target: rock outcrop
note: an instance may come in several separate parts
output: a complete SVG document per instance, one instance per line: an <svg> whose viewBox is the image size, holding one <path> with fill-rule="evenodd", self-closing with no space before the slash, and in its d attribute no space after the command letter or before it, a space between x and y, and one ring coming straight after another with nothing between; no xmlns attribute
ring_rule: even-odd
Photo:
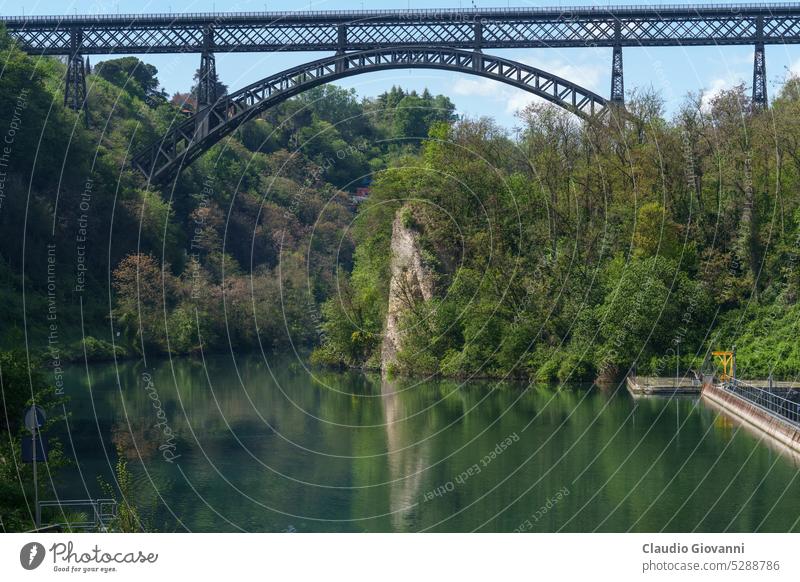
<svg viewBox="0 0 800 582"><path fill-rule="evenodd" d="M403 218L410 211L406 208L400 208L393 223L392 229L390 270L391 274L386 322L382 346L381 365L384 371L397 364L397 354L402 345L402 332L400 328L401 317L417 303L430 300L434 292L434 273L425 265L419 239L419 234L412 228L404 224Z"/></svg>

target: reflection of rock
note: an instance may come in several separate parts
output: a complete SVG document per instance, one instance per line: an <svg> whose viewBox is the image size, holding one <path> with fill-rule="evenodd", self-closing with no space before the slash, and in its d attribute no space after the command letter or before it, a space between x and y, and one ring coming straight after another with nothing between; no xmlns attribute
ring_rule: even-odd
<svg viewBox="0 0 800 582"><path fill-rule="evenodd" d="M391 274L386 324L382 347L382 366L384 370L397 363L397 353L401 346L402 339L399 324L401 317L418 302L431 300L433 293L433 273L424 263L418 233L404 224L404 217L409 216L410 209L401 207L394 220L392 229L390 270Z"/></svg>
<svg viewBox="0 0 800 582"><path fill-rule="evenodd" d="M389 499L392 523L394 531L408 531L408 524L403 523L410 509L420 502L423 478L429 462L428 442L423 440L414 446L408 446L421 436L415 433L410 428L407 413L401 405L401 396L397 393L398 387L396 383L383 380L381 387L381 399L383 404L386 428L388 463L390 481Z"/></svg>
<svg viewBox="0 0 800 582"><path fill-rule="evenodd" d="M137 425L125 423L118 423L112 429L112 441L118 450L121 451L125 458L129 460L135 460L140 459L145 460L151 458L158 450L159 445L160 431L154 426L145 427L144 425Z"/></svg>

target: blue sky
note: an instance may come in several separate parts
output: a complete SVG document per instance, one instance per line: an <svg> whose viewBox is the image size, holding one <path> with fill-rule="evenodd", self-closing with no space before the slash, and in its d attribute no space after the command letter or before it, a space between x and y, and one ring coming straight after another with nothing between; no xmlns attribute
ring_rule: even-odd
<svg viewBox="0 0 800 582"><path fill-rule="evenodd" d="M749 83L752 76L752 47L726 47L626 48L624 53L626 89L652 87L661 92L667 103L668 113L675 111L688 92L705 91L708 95L743 81ZM108 1L0 0L0 11L3 15L96 13L144 13L230 11L356 9L413 8L447 8L470 7L472 0L409 0L389 1L367 0L277 0L259 1L235 0L224 2L220 0ZM513 113L532 99L528 93L480 77L439 71L397 70L353 77L340 82L342 86L355 88L361 96L374 96L394 85L420 90L426 87L435 93L444 93L453 99L461 113L471 116L491 116L510 129L517 123ZM531 49L492 51L505 57L525 62L572 80L605 96L609 95L611 49ZM323 55L319 53L217 54L217 70L222 80L233 90L278 71ZM159 79L168 92L185 91L190 87L192 76L199 63L199 55L142 55L143 59L159 68ZM800 45L767 47L767 67L770 95L774 95L789 71L800 73ZM560 5L559 1L475 0L475 5L481 8L491 7ZM570 1L562 5L608 5L608 2Z"/></svg>

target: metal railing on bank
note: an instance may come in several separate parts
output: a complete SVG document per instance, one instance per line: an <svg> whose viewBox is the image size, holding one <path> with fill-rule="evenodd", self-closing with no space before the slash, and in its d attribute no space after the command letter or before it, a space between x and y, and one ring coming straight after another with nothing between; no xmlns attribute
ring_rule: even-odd
<svg viewBox="0 0 800 582"><path fill-rule="evenodd" d="M775 415L787 421L800 427L800 402L796 402L770 389L765 389L748 384L736 379L730 379L724 383L725 389Z"/></svg>
<svg viewBox="0 0 800 582"><path fill-rule="evenodd" d="M39 506L45 513L44 523L35 531L88 531L105 532L117 516L118 505L115 499L86 499L84 500L68 500L40 501Z"/></svg>

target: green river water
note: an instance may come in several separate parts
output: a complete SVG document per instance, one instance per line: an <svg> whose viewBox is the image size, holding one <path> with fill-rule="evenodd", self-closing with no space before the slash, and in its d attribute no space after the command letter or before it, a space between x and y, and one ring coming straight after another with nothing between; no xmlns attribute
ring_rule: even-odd
<svg viewBox="0 0 800 582"><path fill-rule="evenodd" d="M62 472L55 486L60 498L99 497L98 475L111 482L117 446L122 447L133 477L135 501L151 529L162 531L580 531L796 531L800 529L800 462L694 397L634 399L623 389L581 386L553 387L490 382L383 380L377 375L308 369L300 359L248 356L148 362L72 366L67 381L69 428L62 426L60 438L67 453L78 461Z"/></svg>

